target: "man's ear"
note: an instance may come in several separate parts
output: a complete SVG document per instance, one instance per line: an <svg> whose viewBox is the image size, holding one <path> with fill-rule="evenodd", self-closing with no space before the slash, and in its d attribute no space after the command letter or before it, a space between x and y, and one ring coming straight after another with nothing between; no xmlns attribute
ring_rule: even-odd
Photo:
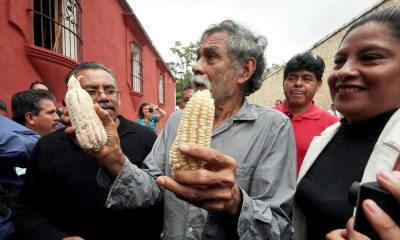
<svg viewBox="0 0 400 240"><path fill-rule="evenodd" d="M33 119L34 115L30 112L26 112L25 114L25 118L26 122L27 123L31 125L34 125L35 124L35 120Z"/></svg>
<svg viewBox="0 0 400 240"><path fill-rule="evenodd" d="M253 58L248 58L244 63L242 66L242 73L239 77L238 83L242 85L246 82L248 81L255 71L256 67L256 60Z"/></svg>

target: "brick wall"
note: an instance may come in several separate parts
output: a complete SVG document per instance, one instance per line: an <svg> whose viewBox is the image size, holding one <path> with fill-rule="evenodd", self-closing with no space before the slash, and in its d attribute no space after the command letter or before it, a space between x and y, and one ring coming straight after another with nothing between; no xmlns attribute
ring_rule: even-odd
<svg viewBox="0 0 400 240"><path fill-rule="evenodd" d="M313 45L309 50L323 58L326 66L323 76L323 81L322 88L316 94L314 99L319 106L324 109L330 109L331 100L326 80L333 66L333 57L337 50L341 40L350 25L360 17L373 11L394 6L400 5L400 0L384 0L377 3L377 4L360 15L355 17L353 20L345 24L337 30ZM266 77L261 88L257 91L248 97L249 102L269 106L274 106L275 100L285 98L283 92L283 68L277 70Z"/></svg>

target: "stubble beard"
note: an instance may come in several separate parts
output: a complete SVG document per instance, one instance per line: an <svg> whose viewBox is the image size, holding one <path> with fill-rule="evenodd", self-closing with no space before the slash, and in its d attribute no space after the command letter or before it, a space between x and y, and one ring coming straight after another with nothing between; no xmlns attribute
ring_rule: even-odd
<svg viewBox="0 0 400 240"><path fill-rule="evenodd" d="M198 75L196 75L192 78L191 82L193 87L195 91L200 90L209 89L214 99L215 105L216 105L224 100L228 97L232 96L234 91L233 92L233 87L232 80L234 75L233 71L230 71L224 76L221 74L215 78L218 80L214 80L212 84L209 79L206 77Z"/></svg>

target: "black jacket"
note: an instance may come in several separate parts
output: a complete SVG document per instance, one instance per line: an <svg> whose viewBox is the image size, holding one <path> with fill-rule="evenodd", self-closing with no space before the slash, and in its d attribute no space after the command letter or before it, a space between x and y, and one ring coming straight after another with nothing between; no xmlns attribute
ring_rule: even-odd
<svg viewBox="0 0 400 240"><path fill-rule="evenodd" d="M41 138L36 145L28 165L25 182L20 194L13 219L17 234L19 239L61 239L66 236L80 236L87 240L94 239L159 239L162 227L162 210L160 206L151 209L125 210L113 210L105 208L105 201L109 190L101 187L96 182L96 177L100 167L94 158L80 149L65 132L63 128L53 133ZM137 124L119 116L120 122L118 130L122 150L131 162L140 167L143 161L151 149L156 137L155 133L150 129Z"/></svg>

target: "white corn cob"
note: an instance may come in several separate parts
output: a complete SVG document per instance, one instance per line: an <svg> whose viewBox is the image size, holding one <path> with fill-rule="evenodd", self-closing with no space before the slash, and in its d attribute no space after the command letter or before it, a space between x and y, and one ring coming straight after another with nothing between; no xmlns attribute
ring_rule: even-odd
<svg viewBox="0 0 400 240"><path fill-rule="evenodd" d="M72 126L76 127L76 137L80 146L85 150L90 151L97 151L105 144L107 140L107 136L104 128L101 121L95 111L93 101L88 92L82 89L78 79L82 76L77 79L72 75L68 82L68 90L66 94L65 101L69 114L71 121Z"/></svg>
<svg viewBox="0 0 400 240"><path fill-rule="evenodd" d="M183 111L180 121L176 138L175 139L170 150L169 163L172 169L177 170L192 170L202 168L204 163L187 158L179 152L178 147L180 143L193 143L209 147L211 143L211 139L215 110L214 101L211 97L211 94L209 90L204 90L202 91L198 91L191 97Z"/></svg>

